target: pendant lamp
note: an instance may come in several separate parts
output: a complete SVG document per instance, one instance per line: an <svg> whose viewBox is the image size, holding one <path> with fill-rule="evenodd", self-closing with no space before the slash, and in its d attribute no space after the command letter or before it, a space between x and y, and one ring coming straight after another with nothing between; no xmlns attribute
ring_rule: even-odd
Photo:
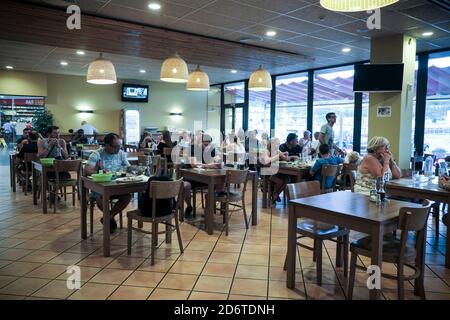
<svg viewBox="0 0 450 320"><path fill-rule="evenodd" d="M209 78L207 74L201 70L199 65L197 65L197 67L189 76L187 84L187 90L196 91L208 91L210 88Z"/></svg>
<svg viewBox="0 0 450 320"><path fill-rule="evenodd" d="M113 64L108 60L104 59L102 53L100 53L99 58L93 61L89 65L87 75L87 82L93 84L101 84L99 85L113 84L117 83L116 72Z"/></svg>
<svg viewBox="0 0 450 320"><path fill-rule="evenodd" d="M252 91L267 91L272 90L272 81L271 76L261 65L257 70L252 73L249 80L249 90Z"/></svg>

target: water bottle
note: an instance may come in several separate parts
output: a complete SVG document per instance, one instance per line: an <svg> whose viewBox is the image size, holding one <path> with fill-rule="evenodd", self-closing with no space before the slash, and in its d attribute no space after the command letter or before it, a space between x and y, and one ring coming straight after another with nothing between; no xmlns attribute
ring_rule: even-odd
<svg viewBox="0 0 450 320"><path fill-rule="evenodd" d="M372 202L378 202L378 194L376 186L377 182L375 179L372 179L371 186L371 188L369 196L369 200Z"/></svg>
<svg viewBox="0 0 450 320"><path fill-rule="evenodd" d="M428 178L430 180L432 180L433 176L433 158L430 156L429 156L425 159L423 171L424 171L424 176Z"/></svg>

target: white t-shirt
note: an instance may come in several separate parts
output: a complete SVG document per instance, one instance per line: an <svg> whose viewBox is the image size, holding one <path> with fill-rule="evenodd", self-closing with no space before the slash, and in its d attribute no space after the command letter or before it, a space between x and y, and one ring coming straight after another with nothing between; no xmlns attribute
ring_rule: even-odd
<svg viewBox="0 0 450 320"><path fill-rule="evenodd" d="M75 131L82 129L83 130L85 135L92 135L97 132L97 129L91 125L87 123L81 126L77 129Z"/></svg>

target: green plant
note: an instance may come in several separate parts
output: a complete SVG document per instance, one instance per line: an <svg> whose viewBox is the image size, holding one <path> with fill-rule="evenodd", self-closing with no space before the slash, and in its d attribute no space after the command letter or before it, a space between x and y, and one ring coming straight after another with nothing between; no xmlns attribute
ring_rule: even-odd
<svg viewBox="0 0 450 320"><path fill-rule="evenodd" d="M43 110L45 111L41 113L34 118L32 124L34 129L39 133L40 133L45 136L47 133L47 129L48 127L53 125L54 124L54 120L53 115L50 111L46 110Z"/></svg>

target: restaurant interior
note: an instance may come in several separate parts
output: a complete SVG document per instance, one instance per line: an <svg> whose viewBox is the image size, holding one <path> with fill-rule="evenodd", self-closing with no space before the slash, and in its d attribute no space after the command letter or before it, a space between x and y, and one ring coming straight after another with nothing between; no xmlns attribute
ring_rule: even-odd
<svg viewBox="0 0 450 320"><path fill-rule="evenodd" d="M4 0L0 6L0 222L0 300L450 300L450 236L449 231L450 177L450 7L447 1L433 0L74 0Z"/></svg>

